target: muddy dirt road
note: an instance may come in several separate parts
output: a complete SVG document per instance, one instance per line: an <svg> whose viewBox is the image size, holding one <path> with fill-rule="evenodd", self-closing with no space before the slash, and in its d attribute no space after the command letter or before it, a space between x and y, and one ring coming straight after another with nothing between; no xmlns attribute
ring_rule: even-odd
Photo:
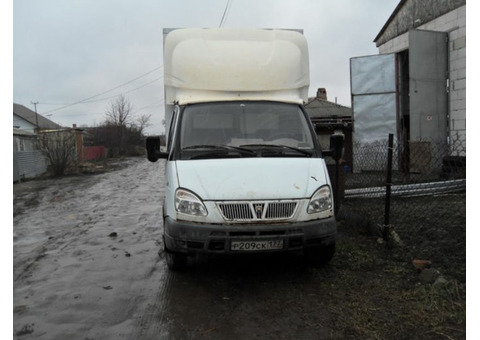
<svg viewBox="0 0 480 340"><path fill-rule="evenodd" d="M315 272L303 264L301 257L296 255L268 257L195 259L186 272L172 273L167 270L162 254L158 255L161 244L161 201L164 188L162 160L154 164L142 159L128 159L126 168L105 174L26 182L14 185L14 339L136 339L257 338L304 338L328 336L330 320L329 315L317 302L322 300L322 292L316 288Z"/></svg>
<svg viewBox="0 0 480 340"><path fill-rule="evenodd" d="M316 268L305 265L301 254L288 254L273 256L198 258L191 261L186 271L173 273L166 268L161 241L162 232L163 160L152 164L141 158L123 159L121 169L102 174L25 182L14 185L13 247L14 251L13 339L69 339L320 339L465 339L465 259L450 267L440 267L444 275L435 280L426 279L411 265L418 248L427 259L437 253L415 245L423 239L407 239L405 248L391 249L377 243L376 237L365 236L357 223L340 221L336 255L326 267ZM446 206L464 201L465 196L445 196ZM465 244L465 232L456 233L460 250ZM458 231L464 230L464 221L460 218L456 227ZM449 262L437 260L433 267L454 261L447 255Z"/></svg>

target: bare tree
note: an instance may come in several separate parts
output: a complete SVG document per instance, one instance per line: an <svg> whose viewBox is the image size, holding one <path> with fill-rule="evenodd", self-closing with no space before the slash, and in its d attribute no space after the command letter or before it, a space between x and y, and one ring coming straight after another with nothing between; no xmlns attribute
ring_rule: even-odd
<svg viewBox="0 0 480 340"><path fill-rule="evenodd" d="M131 124L133 107L129 100L123 95L121 95L112 101L105 111L105 125L108 127L110 138L109 144L113 147L113 152L116 154L124 154L128 146L128 130L128 125Z"/></svg>
<svg viewBox="0 0 480 340"><path fill-rule="evenodd" d="M127 155L135 155L139 154L139 146L143 153L144 138L143 134L145 129L150 126L151 114L140 114L134 115L133 106L125 96L121 95L112 101L105 109L105 121L100 125L89 130L92 137L92 142L96 145L102 145L107 147L109 151L109 155L113 157Z"/></svg>
<svg viewBox="0 0 480 340"><path fill-rule="evenodd" d="M137 126L140 134L143 135L144 131L147 127L151 126L150 119L151 119L151 115L149 114L141 114L137 119Z"/></svg>
<svg viewBox="0 0 480 340"><path fill-rule="evenodd" d="M44 132L39 135L39 143L40 149L45 150L50 161L55 176L63 176L68 168L74 166L77 160L76 145L76 134L72 131L56 131L54 132Z"/></svg>
<svg viewBox="0 0 480 340"><path fill-rule="evenodd" d="M123 95L120 95L119 97L110 103L110 106L106 108L105 115L107 125L112 125L125 127L131 122L133 107L129 100Z"/></svg>

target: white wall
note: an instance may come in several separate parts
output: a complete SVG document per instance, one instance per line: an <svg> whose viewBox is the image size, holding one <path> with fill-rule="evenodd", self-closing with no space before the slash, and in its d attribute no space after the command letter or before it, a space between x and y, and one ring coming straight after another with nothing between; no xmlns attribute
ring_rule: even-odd
<svg viewBox="0 0 480 340"><path fill-rule="evenodd" d="M34 125L20 117L15 114L13 114L13 127L16 127L22 130L24 130L30 132L34 132L35 126L36 125Z"/></svg>

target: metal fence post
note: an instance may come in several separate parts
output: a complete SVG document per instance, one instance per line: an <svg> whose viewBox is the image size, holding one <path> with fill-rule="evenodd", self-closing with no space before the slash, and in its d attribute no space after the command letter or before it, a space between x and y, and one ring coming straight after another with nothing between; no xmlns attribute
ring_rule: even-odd
<svg viewBox="0 0 480 340"><path fill-rule="evenodd" d="M334 207L335 211L334 212L335 216L337 216L339 208L339 169L340 167L339 160L336 160L335 163L335 183L334 202Z"/></svg>
<svg viewBox="0 0 480 340"><path fill-rule="evenodd" d="M392 171L393 149L393 134L389 134L388 145L388 154L387 169L386 188L385 211L384 225L383 234L384 241L388 241L389 236L390 232L390 205L391 193Z"/></svg>

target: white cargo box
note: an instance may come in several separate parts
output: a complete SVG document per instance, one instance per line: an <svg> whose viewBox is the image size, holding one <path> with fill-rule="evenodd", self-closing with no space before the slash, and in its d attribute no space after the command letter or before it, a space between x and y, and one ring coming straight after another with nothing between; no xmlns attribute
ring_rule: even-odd
<svg viewBox="0 0 480 340"><path fill-rule="evenodd" d="M171 105L177 101L180 105L192 103L233 100L266 100L288 102L302 104L308 100L309 70L308 48L306 40L302 34L296 31L259 29L174 29L167 34L164 43L164 61L165 105Z"/></svg>

